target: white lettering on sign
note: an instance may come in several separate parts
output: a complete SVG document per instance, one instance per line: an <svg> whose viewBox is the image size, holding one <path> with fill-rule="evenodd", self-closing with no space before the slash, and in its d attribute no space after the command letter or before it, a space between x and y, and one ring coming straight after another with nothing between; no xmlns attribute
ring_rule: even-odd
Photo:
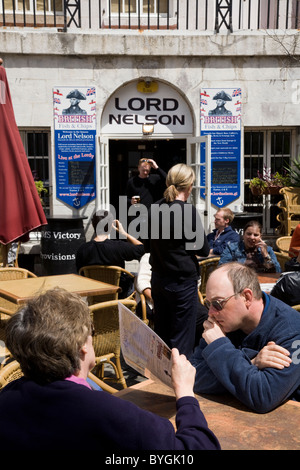
<svg viewBox="0 0 300 470"><path fill-rule="evenodd" d="M81 233L74 233L62 232L48 231L44 230L43 232L42 230L42 237L46 239L49 239L53 237L55 239L74 239L79 240L81 237Z"/></svg>
<svg viewBox="0 0 300 470"><path fill-rule="evenodd" d="M154 134L177 134L175 133L187 134L193 132L193 121L190 109L181 95L172 88L163 83L159 83L158 87L155 91L145 94L136 90L136 83L131 83L115 93L110 99L104 109L102 120L102 133L116 134L124 132L131 133L141 133L143 124L154 124Z"/></svg>

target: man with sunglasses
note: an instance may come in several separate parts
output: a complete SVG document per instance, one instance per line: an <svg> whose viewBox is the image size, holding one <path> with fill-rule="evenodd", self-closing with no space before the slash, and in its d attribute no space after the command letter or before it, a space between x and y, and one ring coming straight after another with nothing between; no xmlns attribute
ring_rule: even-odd
<svg viewBox="0 0 300 470"><path fill-rule="evenodd" d="M267 413L288 399L300 400L300 316L298 312L279 300L262 292L256 273L250 268L242 264L234 262L225 264L213 271L208 280L206 290L206 305L209 309L208 319L204 324L204 332L191 360L196 369L195 392L213 394L229 392L248 407L259 413Z"/></svg>
<svg viewBox="0 0 300 470"><path fill-rule="evenodd" d="M128 180L126 192L129 206L132 204L140 203L149 208L151 204L162 198L163 193L166 188L165 179L166 181L166 175L165 171L161 169L153 159L143 158L139 160L138 167L138 174L132 177ZM155 173L151 173L151 169L155 170ZM139 195L139 199L135 197Z"/></svg>

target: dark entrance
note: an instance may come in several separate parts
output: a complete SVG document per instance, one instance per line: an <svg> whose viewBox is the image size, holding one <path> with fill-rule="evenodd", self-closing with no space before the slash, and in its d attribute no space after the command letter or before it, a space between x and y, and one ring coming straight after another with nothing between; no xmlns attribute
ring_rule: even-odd
<svg viewBox="0 0 300 470"><path fill-rule="evenodd" d="M166 172L174 165L178 163L186 163L186 139L158 140L109 140L109 156L110 178L110 202L117 210L118 206L119 196L126 195L126 185L129 178L137 172L137 165L140 158L153 158L159 166Z"/></svg>

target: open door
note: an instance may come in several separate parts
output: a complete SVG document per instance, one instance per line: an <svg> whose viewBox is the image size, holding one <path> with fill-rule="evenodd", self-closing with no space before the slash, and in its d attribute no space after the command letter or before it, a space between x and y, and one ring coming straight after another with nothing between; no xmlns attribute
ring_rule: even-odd
<svg viewBox="0 0 300 470"><path fill-rule="evenodd" d="M200 213L205 232L208 233L211 231L211 156L211 136L209 135L187 139L187 164L193 168L196 176L195 182L191 196L191 201ZM202 146L204 146L205 154L205 161L201 161L201 152ZM201 195L205 195L205 197L201 199Z"/></svg>
<svg viewBox="0 0 300 470"><path fill-rule="evenodd" d="M107 138L99 137L99 158L96 162L96 192L97 210L102 209L109 210L109 203L110 205L109 196L109 161L108 142Z"/></svg>

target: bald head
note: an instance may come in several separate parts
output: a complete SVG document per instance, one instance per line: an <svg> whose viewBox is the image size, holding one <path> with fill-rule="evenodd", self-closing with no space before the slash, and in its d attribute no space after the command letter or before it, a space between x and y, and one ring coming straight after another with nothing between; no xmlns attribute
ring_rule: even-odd
<svg viewBox="0 0 300 470"><path fill-rule="evenodd" d="M251 289L254 298L258 300L262 298L262 293L259 281L256 272L252 269L240 263L235 262L231 262L220 266L215 270L211 273L210 277L214 276L214 280L220 281L220 285L227 280L229 281L233 288L233 292L237 293L247 288Z"/></svg>

